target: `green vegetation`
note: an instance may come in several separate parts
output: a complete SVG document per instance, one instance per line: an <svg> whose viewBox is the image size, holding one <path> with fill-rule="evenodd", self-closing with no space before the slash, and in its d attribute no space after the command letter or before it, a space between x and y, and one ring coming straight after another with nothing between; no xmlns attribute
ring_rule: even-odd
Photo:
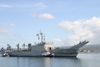
<svg viewBox="0 0 100 67"><path fill-rule="evenodd" d="M79 51L82 52L83 52L83 50Z"/></svg>

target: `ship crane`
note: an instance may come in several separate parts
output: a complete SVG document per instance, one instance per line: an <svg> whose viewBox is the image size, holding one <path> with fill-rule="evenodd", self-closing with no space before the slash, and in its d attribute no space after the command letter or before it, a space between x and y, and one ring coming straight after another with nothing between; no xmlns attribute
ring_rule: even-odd
<svg viewBox="0 0 100 67"><path fill-rule="evenodd" d="M17 46L17 51L20 51L19 43L15 46Z"/></svg>
<svg viewBox="0 0 100 67"><path fill-rule="evenodd" d="M7 46L7 50L11 50L11 46L8 44L7 43L8 48Z"/></svg>
<svg viewBox="0 0 100 67"><path fill-rule="evenodd" d="M24 44L26 43L24 43L22 46L25 50L25 47L29 46Z"/></svg>

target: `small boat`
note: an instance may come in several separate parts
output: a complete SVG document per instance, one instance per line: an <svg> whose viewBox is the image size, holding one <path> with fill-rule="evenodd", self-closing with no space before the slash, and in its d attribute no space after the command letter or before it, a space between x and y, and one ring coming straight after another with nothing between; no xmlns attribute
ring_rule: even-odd
<svg viewBox="0 0 100 67"><path fill-rule="evenodd" d="M9 56L6 52L5 54L4 52L3 57L9 57Z"/></svg>

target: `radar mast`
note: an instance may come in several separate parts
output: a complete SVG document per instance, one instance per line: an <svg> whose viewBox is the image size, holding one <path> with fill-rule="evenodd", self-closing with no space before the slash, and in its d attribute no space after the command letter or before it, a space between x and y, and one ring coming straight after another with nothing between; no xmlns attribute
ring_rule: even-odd
<svg viewBox="0 0 100 67"><path fill-rule="evenodd" d="M44 35L41 31L40 29L40 33L36 34L37 37L38 35L38 39L39 41L41 36L41 41L42 43L45 39L45 36ZM40 34L40 38L39 36Z"/></svg>
<svg viewBox="0 0 100 67"><path fill-rule="evenodd" d="M43 34L40 29L41 41L42 43L43 41Z"/></svg>

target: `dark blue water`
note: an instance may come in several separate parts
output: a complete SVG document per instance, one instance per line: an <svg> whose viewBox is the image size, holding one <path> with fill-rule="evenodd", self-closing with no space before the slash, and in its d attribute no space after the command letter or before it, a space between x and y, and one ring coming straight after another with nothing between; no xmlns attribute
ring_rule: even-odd
<svg viewBox="0 0 100 67"><path fill-rule="evenodd" d="M0 67L99 67L100 65L100 53L82 53L80 54L76 57L2 57L0 54Z"/></svg>

